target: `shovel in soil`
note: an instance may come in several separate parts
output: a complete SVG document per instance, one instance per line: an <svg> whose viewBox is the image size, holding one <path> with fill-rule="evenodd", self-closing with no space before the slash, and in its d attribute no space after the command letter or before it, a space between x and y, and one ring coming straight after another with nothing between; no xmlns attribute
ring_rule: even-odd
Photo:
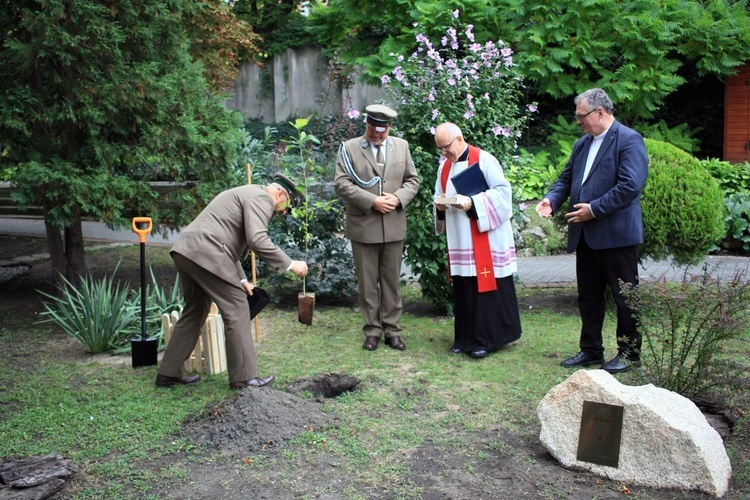
<svg viewBox="0 0 750 500"><path fill-rule="evenodd" d="M132 230L139 236L140 246L141 301L141 337L131 339L132 366L135 368L142 366L152 366L157 364L158 338L147 338L146 333L146 304L145 245L147 235L152 231L152 220L148 217L136 217L132 219ZM145 228L138 227L145 224Z"/></svg>

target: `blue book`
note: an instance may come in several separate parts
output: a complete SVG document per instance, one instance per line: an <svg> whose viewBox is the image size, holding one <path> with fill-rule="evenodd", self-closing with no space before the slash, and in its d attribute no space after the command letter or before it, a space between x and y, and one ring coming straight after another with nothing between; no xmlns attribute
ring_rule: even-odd
<svg viewBox="0 0 750 500"><path fill-rule="evenodd" d="M476 162L460 173L452 177L451 180L455 188L457 193L466 196L472 196L488 190L489 188L483 173Z"/></svg>

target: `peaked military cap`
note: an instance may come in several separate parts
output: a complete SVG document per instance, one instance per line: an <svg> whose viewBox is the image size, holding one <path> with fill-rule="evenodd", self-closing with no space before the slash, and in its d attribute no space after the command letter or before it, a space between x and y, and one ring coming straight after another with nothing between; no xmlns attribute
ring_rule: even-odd
<svg viewBox="0 0 750 500"><path fill-rule="evenodd" d="M283 174L279 173L276 173L273 178L272 182L279 185L287 192L290 202L290 206L294 207L304 202L306 196L297 187L295 182Z"/></svg>

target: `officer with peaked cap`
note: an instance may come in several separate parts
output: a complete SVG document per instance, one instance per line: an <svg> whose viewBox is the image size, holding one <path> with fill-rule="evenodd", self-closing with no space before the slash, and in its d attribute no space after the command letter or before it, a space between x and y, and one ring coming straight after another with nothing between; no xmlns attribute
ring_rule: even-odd
<svg viewBox="0 0 750 500"><path fill-rule="evenodd" d="M383 105L376 104L365 107L367 123L372 124L375 128L375 132L385 133L397 116L397 113L393 110Z"/></svg>
<svg viewBox="0 0 750 500"><path fill-rule="evenodd" d="M273 215L285 213L289 207L305 200L292 180L282 174L276 174L269 185L247 185L227 190L217 195L182 232L170 252L178 272L186 302L180 319L176 324L160 365L155 384L162 387L195 383L200 380L200 375L187 375L184 371L184 362L194 349L212 302L217 305L224 323L226 356L230 388L262 387L274 380L274 375L259 378L247 297L252 294L253 286L247 279L239 259L250 249L279 274L289 270L301 278L308 274L307 262L293 260L269 239L267 228Z"/></svg>
<svg viewBox="0 0 750 500"><path fill-rule="evenodd" d="M273 178L272 184L285 190L287 194L289 202L287 207L292 208L305 202L305 195L297 188L296 183L282 173L276 173Z"/></svg>
<svg viewBox="0 0 750 500"><path fill-rule="evenodd" d="M383 336L387 345L398 350L405 350L400 323L402 304L400 288L400 275L406 231L406 208L419 190L420 180L412 159L408 143L403 139L388 136L391 126L397 115L395 111L381 104L372 104L365 108L366 115L364 135L345 142L339 150L334 181L336 192L346 203L346 237L351 240L359 290L359 303L365 322L363 329L365 350L375 350Z"/></svg>

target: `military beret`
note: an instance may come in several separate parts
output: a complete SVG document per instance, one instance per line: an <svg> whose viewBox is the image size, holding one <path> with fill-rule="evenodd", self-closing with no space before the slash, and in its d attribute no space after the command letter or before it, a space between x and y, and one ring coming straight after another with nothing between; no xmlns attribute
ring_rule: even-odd
<svg viewBox="0 0 750 500"><path fill-rule="evenodd" d="M376 126L383 127L390 125L397 116L397 113L393 110L384 105L374 104L366 107L365 110L368 122Z"/></svg>
<svg viewBox="0 0 750 500"><path fill-rule="evenodd" d="M297 188L296 183L286 176L280 173L276 173L273 178L272 182L279 185L287 192L290 202L290 206L293 207L303 203L305 199L305 195Z"/></svg>

